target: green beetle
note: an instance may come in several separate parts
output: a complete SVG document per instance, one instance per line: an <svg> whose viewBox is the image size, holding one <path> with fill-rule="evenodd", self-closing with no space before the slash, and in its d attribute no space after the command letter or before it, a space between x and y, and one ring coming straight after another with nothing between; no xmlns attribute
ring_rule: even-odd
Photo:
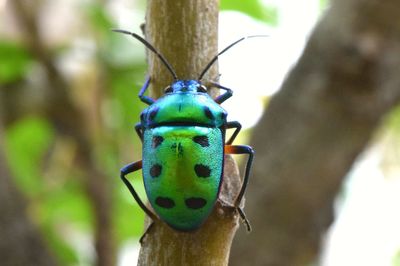
<svg viewBox="0 0 400 266"><path fill-rule="evenodd" d="M207 94L207 89L201 82L202 77L220 55L234 45L248 37L241 39L233 43L213 58L203 71L197 80L179 80L175 72L165 58L150 44L137 34L121 30L115 30L132 36L144 44L160 58L174 78L174 82L165 89L165 95L156 100L144 95L150 83L150 78L148 78L139 93L139 99L149 105L141 114L141 121L135 127L136 131L143 142L142 155L142 160L129 164L121 169L121 177L135 199L146 214L154 220L160 219L178 231L193 231L200 227L209 216L217 200L222 183L225 154L247 154L248 158L242 186L233 206L238 212L250 231L250 226L243 212L239 206L244 194L248 181L254 153L250 146L242 145L231 145L241 129L241 124L236 121L227 122L227 112L219 105L232 96L232 90L215 83L212 85L226 91L214 99ZM155 214L146 207L137 194L133 187L126 178L126 174L142 169L145 188L147 196ZM231 128L235 129L231 137L225 142L226 130Z"/></svg>

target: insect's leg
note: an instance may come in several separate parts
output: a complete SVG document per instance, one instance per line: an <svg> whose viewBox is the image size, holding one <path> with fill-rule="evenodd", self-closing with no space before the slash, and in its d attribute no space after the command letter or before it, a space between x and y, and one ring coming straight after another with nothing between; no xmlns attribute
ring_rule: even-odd
<svg viewBox="0 0 400 266"><path fill-rule="evenodd" d="M235 128L235 130L232 135L226 143L227 145L231 145L237 136L240 131L242 127L242 125L237 121L230 121L232 122L227 122L226 127L228 129Z"/></svg>
<svg viewBox="0 0 400 266"><path fill-rule="evenodd" d="M139 123L135 124L135 130L137 134L143 143L143 133L140 121Z"/></svg>
<svg viewBox="0 0 400 266"><path fill-rule="evenodd" d="M233 95L233 91L232 90L217 83L212 83L212 85L220 89L222 89L226 91L226 92L220 95L214 99L215 102L219 104L221 104L222 103Z"/></svg>
<svg viewBox="0 0 400 266"><path fill-rule="evenodd" d="M132 195L138 204L145 213L153 220L154 220L158 219L156 215L151 211L147 208L147 207L142 201L136 192L131 184L127 179L125 176L130 173L134 172L142 168L142 160L135 162L127 165L122 168L120 173L120 177L129 190Z"/></svg>
<svg viewBox="0 0 400 266"><path fill-rule="evenodd" d="M225 145L225 153L228 154L246 154L248 155L248 159L246 165L242 186L238 195L234 203L234 207L236 208L243 221L246 225L248 231L251 231L251 227L249 222L245 214L241 208L240 209L240 204L248 184L250 172L253 160L254 155L254 151L253 150L250 146L244 145Z"/></svg>
<svg viewBox="0 0 400 266"><path fill-rule="evenodd" d="M148 226L143 234L139 240L139 243L142 244L143 244L143 242L145 237L151 230L154 226L154 221L151 221L149 226Z"/></svg>
<svg viewBox="0 0 400 266"><path fill-rule="evenodd" d="M152 98L144 95L150 84L151 77L147 77L145 82L140 91L138 97L139 95L140 100L145 103L149 105L153 104L156 101Z"/></svg>

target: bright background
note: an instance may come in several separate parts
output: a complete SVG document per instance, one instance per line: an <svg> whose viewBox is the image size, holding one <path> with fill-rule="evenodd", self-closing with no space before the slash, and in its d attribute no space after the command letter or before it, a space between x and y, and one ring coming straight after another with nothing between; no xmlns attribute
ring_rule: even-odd
<svg viewBox="0 0 400 266"><path fill-rule="evenodd" d="M115 27L141 33L139 26L144 20L145 2L136 0L116 0L103 3L93 0L44 0L45 6L40 16L41 32L48 45L53 49L58 65L66 76L77 84L75 88L83 106L92 100L84 85L92 76L98 63L104 64L111 85L100 108L106 134L113 142L98 145L99 159L104 165L104 172L118 181L118 171L121 166L140 157L140 144L131 127L138 119L140 110L145 106L135 97L146 73L144 45L108 30ZM268 38L251 39L235 47L220 58L221 84L234 90L234 97L222 105L228 110L230 119L241 121L246 130L241 140L245 142L247 134L259 119L271 95L278 90L283 80L297 60L313 27L328 5L327 1L313 0L248 0L244 1L222 0L220 18L220 49L242 36L258 34L269 34ZM73 149L65 139L58 139L48 121L39 115L34 113L20 118L8 125L4 136L10 167L18 185L29 200L29 210L32 218L39 227L60 261L65 265L91 265L94 259L92 218L87 196L75 179L72 162ZM400 130L399 111L390 114L348 176L336 204L337 218L325 239L325 249L318 264L324 266L400 266L400 202L399 151ZM40 68L21 42L15 22L7 8L7 0L0 0L0 88L19 80L35 89L40 82ZM115 237L117 241L119 265L135 265L138 249L138 239L141 235L144 215L123 186L119 183L113 188L114 206L113 212ZM141 187L140 176L135 176L134 187ZM46 152L51 146L53 151L50 159L45 160Z"/></svg>

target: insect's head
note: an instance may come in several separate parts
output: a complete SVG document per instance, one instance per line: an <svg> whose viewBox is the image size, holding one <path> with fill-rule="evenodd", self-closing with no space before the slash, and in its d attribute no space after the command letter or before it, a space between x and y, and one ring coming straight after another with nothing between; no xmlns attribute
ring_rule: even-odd
<svg viewBox="0 0 400 266"><path fill-rule="evenodd" d="M196 80L178 80L173 82L170 86L166 87L167 88L163 91L167 94L170 93L207 93L207 88L198 81Z"/></svg>

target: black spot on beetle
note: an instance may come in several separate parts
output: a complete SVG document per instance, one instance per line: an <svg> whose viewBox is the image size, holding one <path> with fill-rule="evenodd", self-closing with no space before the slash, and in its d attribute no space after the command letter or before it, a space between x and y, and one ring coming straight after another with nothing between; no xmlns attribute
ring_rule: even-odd
<svg viewBox="0 0 400 266"><path fill-rule="evenodd" d="M156 107L152 109L149 114L149 120L154 120L154 119L158 112L159 111L159 107Z"/></svg>
<svg viewBox="0 0 400 266"><path fill-rule="evenodd" d="M207 117L212 120L213 118L214 120L214 117L209 107L205 106L204 107L204 112L206 116Z"/></svg>
<svg viewBox="0 0 400 266"><path fill-rule="evenodd" d="M159 176L160 176L162 170L162 166L159 164L155 164L151 166L150 171L150 175L154 178L158 177Z"/></svg>
<svg viewBox="0 0 400 266"><path fill-rule="evenodd" d="M211 173L211 169L207 166L202 164L196 164L194 168L195 171L197 176L199 177L203 177L204 178L209 177Z"/></svg>
<svg viewBox="0 0 400 266"><path fill-rule="evenodd" d="M161 136L153 136L152 141L152 146L153 148L157 148L164 140L165 139Z"/></svg>
<svg viewBox="0 0 400 266"><path fill-rule="evenodd" d="M199 209L205 206L207 202L206 200L202 198L197 198L193 197L185 200L185 203L188 208L195 209Z"/></svg>
<svg viewBox="0 0 400 266"><path fill-rule="evenodd" d="M157 197L155 203L159 206L163 208L165 208L169 209L174 207L175 205L174 201L171 199L167 197Z"/></svg>
<svg viewBox="0 0 400 266"><path fill-rule="evenodd" d="M199 144L203 147L208 147L209 145L209 140L207 136L195 136L194 138L193 136L193 141Z"/></svg>

